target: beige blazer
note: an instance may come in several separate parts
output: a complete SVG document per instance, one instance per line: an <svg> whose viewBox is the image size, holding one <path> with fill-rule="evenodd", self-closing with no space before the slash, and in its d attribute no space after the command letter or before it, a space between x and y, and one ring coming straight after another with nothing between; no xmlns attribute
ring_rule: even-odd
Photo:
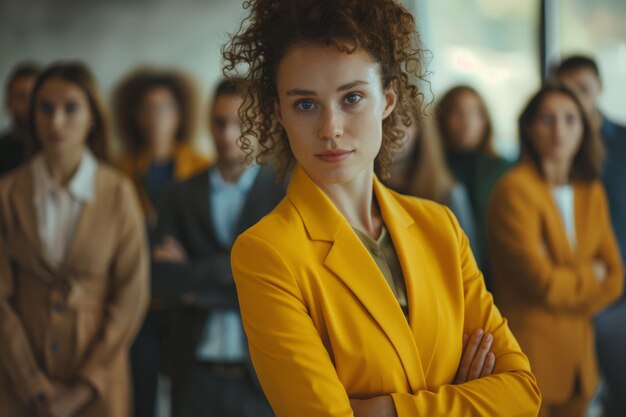
<svg viewBox="0 0 626 417"><path fill-rule="evenodd" d="M130 415L131 392L128 359L128 351L148 304L149 289L146 235L141 209L131 182L113 169L99 163L94 201L83 208L74 238L60 267L52 267L43 253L36 222L36 211L33 201L33 184L30 163L0 180L0 417L28 416L26 404L39 394L50 394L52 380L68 383L78 380L87 381L96 391L96 397L80 415L87 417L125 417Z"/></svg>

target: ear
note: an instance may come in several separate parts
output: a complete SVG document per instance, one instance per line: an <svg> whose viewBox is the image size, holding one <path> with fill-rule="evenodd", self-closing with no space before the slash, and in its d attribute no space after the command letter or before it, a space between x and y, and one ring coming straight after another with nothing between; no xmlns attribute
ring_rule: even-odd
<svg viewBox="0 0 626 417"><path fill-rule="evenodd" d="M396 91L396 84L397 86L396 80L392 80L389 84L383 91L385 102L385 107L383 113L383 120L385 119L392 113L396 106L398 97Z"/></svg>
<svg viewBox="0 0 626 417"><path fill-rule="evenodd" d="M278 98L274 103L274 110L278 121L283 128L284 128L284 124L283 122L281 109L280 104Z"/></svg>

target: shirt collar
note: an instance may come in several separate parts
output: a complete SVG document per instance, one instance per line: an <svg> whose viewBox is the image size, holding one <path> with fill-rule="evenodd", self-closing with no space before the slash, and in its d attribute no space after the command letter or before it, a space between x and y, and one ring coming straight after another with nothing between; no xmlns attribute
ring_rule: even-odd
<svg viewBox="0 0 626 417"><path fill-rule="evenodd" d="M252 188L260 167L255 165L255 166L246 169L241 175L237 182L233 183L224 181L220 171L217 166L213 167L209 172L209 178L212 188L216 190L221 190L227 188L233 187L237 188L240 192L245 193L249 191Z"/></svg>
<svg viewBox="0 0 626 417"><path fill-rule="evenodd" d="M82 157L77 171L65 189L73 198L84 203L89 203L93 201L94 195L95 180L97 171L97 162L94 156L89 150L85 150ZM51 177L42 154L36 156L33 162L34 190L34 198L39 201L51 193L64 188L55 183Z"/></svg>

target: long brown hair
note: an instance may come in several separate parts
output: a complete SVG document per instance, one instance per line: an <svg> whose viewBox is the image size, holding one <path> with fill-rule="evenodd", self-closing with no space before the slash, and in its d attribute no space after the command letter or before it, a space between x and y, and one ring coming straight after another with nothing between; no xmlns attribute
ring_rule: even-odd
<svg viewBox="0 0 626 417"><path fill-rule="evenodd" d="M540 159L532 145L532 137L531 128L546 97L552 94L561 94L570 98L576 105L579 111L583 125L583 136L582 141L573 161L571 169L571 178L586 181L592 181L598 179L601 173L601 166L604 155L604 149L598 133L592 127L590 119L577 95L570 89L565 86L556 84L546 84L529 100L519 119L518 124L522 157L530 158L541 172Z"/></svg>
<svg viewBox="0 0 626 417"><path fill-rule="evenodd" d="M142 67L134 70L122 79L116 87L113 96L113 104L115 120L118 132L124 151L136 156L147 150L149 144L140 131L138 123L138 112L140 104L147 92L155 88L167 88L174 96L180 117L180 122L174 138L178 144L186 144L192 141L195 136L198 107L198 98L194 84L190 77L178 70L162 69L147 67Z"/></svg>
<svg viewBox="0 0 626 417"><path fill-rule="evenodd" d="M442 203L448 203L447 199L456 181L447 164L441 140L436 123L433 117L419 113L418 117L419 132L413 161L414 165L410 179L410 187L409 191L412 195L433 200Z"/></svg>
<svg viewBox="0 0 626 417"><path fill-rule="evenodd" d="M30 127L33 139L29 153L33 154L41 149L41 144L37 135L35 116L37 96L46 82L51 79L58 78L78 86L87 96L91 113L94 123L88 134L86 143L98 160L105 162L109 162L111 158L110 147L110 129L109 120L101 93L93 75L86 65L78 61L59 61L48 66L38 77L33 90L31 104L29 111L30 121Z"/></svg>
<svg viewBox="0 0 626 417"><path fill-rule="evenodd" d="M493 145L493 128L491 118L485 102L476 89L466 85L459 85L448 90L440 100L435 111L439 128L444 145L447 149L451 149L452 139L448 127L448 121L450 113L461 95L464 94L470 94L474 96L479 104L481 113L485 123L485 129L477 150L482 153L492 156L496 155Z"/></svg>
<svg viewBox="0 0 626 417"><path fill-rule="evenodd" d="M399 147L404 134L397 126L398 120L406 121L410 118L408 109L411 101L420 100L422 96L417 87L417 82L424 77L425 51L422 47L413 16L403 7L393 0L246 0L243 7L250 13L243 21L238 31L222 49L225 64L224 75L231 76L244 72L249 82L248 94L240 111L242 122L242 136L239 141L242 149L247 152L250 160L257 149L251 140L259 143L256 159L261 165L271 156L275 155L280 175L283 179L295 161L286 133L277 120L273 106L278 100L276 73L279 64L289 49L300 44L316 44L335 47L342 52L351 53L358 48L363 48L380 64L382 83L385 88L393 86L398 97L397 105L391 114L383 122L383 139L381 149L376 159L376 169L383 179L388 178L393 149Z"/></svg>

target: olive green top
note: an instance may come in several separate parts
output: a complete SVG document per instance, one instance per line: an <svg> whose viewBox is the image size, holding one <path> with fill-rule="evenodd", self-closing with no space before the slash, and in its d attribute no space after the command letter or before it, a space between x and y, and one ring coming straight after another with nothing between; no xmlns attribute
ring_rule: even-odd
<svg viewBox="0 0 626 417"><path fill-rule="evenodd" d="M408 316L408 307L406 289L403 273L401 267L392 239L385 226L383 225L381 233L377 240L373 239L365 233L355 228L353 228L361 241L367 249L392 290L402 309L405 315Z"/></svg>

